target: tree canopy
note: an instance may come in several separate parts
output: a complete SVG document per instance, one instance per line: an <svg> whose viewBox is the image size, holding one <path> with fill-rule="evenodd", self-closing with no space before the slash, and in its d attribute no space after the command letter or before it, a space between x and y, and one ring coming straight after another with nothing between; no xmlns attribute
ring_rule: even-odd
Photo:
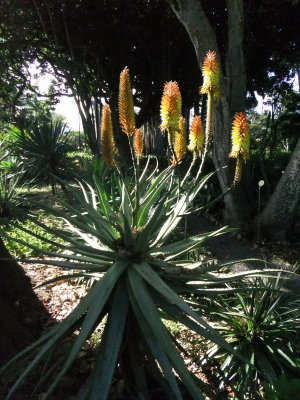
<svg viewBox="0 0 300 400"><path fill-rule="evenodd" d="M4 93L15 92L15 97L27 84L24 64L37 59L45 67L48 62L54 68L57 78L63 79L72 90L80 105L83 118L95 124L96 115L89 116L89 109L103 97L116 108L119 72L127 65L132 71L135 91L135 103L142 109L137 120L140 125L153 115L157 115L163 85L166 80L177 80L180 86L186 107L192 107L195 102L199 102L200 71L196 61L195 53L187 33L179 22L166 2L157 0L153 1L141 0L126 2L119 0L83 2L79 0L75 1L48 0L39 2L32 0L5 0L0 4L1 18L1 78L8 86ZM299 12L297 2L276 0L246 1L245 3L246 30L244 47L247 72L247 87L253 105L255 90L262 94L268 92L272 84L268 78L272 72L278 82L291 75L299 66L297 23ZM203 0L202 4L215 29L221 51L227 53L227 8L222 2Z"/></svg>

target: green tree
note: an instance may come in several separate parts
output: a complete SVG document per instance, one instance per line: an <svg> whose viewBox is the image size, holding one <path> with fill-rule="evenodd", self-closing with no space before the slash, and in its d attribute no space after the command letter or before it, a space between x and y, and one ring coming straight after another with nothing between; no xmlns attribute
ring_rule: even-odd
<svg viewBox="0 0 300 400"><path fill-rule="evenodd" d="M247 88L253 100L254 89L262 93L268 89L269 75L273 71L278 81L290 75L293 67L297 68L299 52L296 52L297 36L292 23L297 5L288 1L282 2L263 1L258 5L244 0L230 0L219 6L214 2L194 0L167 0L179 20L185 27L193 44L199 65L202 65L204 57L208 50L216 51L220 59L220 63L223 67L221 72L222 92L221 100L216 104L216 124L214 134L215 139L214 160L221 187L224 193L230 185L232 174L231 168L222 168L226 165L230 146L230 123L235 112L245 110ZM242 183L238 189L229 193L225 197L227 215L230 222L240 226L251 223L253 207L251 203L252 195L248 177L246 172ZM269 27L265 20L272 21L272 29L267 32ZM290 18L282 21L282 15ZM250 42L245 42L246 37Z"/></svg>

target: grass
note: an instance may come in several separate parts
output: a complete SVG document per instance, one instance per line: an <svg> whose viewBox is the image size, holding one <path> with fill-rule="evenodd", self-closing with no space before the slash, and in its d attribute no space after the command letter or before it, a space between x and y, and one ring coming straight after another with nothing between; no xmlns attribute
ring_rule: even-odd
<svg viewBox="0 0 300 400"><path fill-rule="evenodd" d="M52 251L56 250L55 246L45 242L26 232L21 229L14 226L8 226L5 233L13 239L4 239L5 244L10 254L17 258L23 258L25 259L33 257L39 257L43 254L39 250L41 248L46 251ZM42 236L47 239L52 240L63 242L60 239L45 231L40 227L31 221L27 219L19 224L26 229L34 234ZM62 224L62 221L55 221L55 223L48 218L47 220L44 214L43 216L39 216L39 220L47 221L47 225L52 228L59 225L57 224ZM28 248L25 243L30 243L30 244L36 248ZM12 240L14 239L18 239L24 242L24 244L19 242Z"/></svg>

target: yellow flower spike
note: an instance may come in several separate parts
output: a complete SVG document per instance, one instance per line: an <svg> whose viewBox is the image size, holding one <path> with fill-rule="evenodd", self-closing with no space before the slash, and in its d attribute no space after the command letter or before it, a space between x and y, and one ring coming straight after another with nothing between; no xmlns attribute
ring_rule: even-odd
<svg viewBox="0 0 300 400"><path fill-rule="evenodd" d="M108 105L104 105L102 110L101 131L101 141L102 155L105 162L108 166L116 166L116 162L115 158L117 151L114 140L112 125L111 114L110 108Z"/></svg>
<svg viewBox="0 0 300 400"><path fill-rule="evenodd" d="M202 71L203 77L203 85L200 89L200 94L207 94L207 110L206 127L205 134L206 146L210 143L212 135L213 125L213 103L214 99L220 97L220 72L218 62L216 58L216 52L208 51L203 63Z"/></svg>
<svg viewBox="0 0 300 400"><path fill-rule="evenodd" d="M185 124L185 120L181 115L179 118L179 127L178 131L175 132L174 149L175 157L173 156L172 160L171 158L171 163L174 165L180 164L186 153L187 146L186 145L186 139Z"/></svg>
<svg viewBox="0 0 300 400"><path fill-rule="evenodd" d="M241 156L245 162L250 156L250 141L249 126L245 114L241 112L235 114L232 129L232 149L228 157L237 158Z"/></svg>
<svg viewBox="0 0 300 400"><path fill-rule="evenodd" d="M245 114L241 112L235 114L233 123L232 132L232 149L228 157L236 158L236 166L235 175L233 180L232 187L235 187L241 179L242 167L243 161L246 161L250 156L250 141L249 126Z"/></svg>
<svg viewBox="0 0 300 400"><path fill-rule="evenodd" d="M162 131L167 130L178 130L179 118L181 114L181 94L178 85L176 81L172 81L165 83L161 104L160 113L162 122L160 127Z"/></svg>
<svg viewBox="0 0 300 400"><path fill-rule="evenodd" d="M123 132L129 136L133 136L135 129L135 122L134 105L132 92L131 87L129 71L128 67L125 67L123 71L122 71L120 75L119 96L119 119L121 128Z"/></svg>
<svg viewBox="0 0 300 400"><path fill-rule="evenodd" d="M188 150L192 152L196 156L204 150L204 135L202 123L201 118L200 116L195 115L192 120L192 121L189 134L189 143Z"/></svg>
<svg viewBox="0 0 300 400"><path fill-rule="evenodd" d="M220 72L218 63L216 57L216 52L208 51L203 63L202 71L203 77L203 85L200 89L200 94L205 94L212 93L215 98L220 97Z"/></svg>
<svg viewBox="0 0 300 400"><path fill-rule="evenodd" d="M143 138L142 133L140 129L136 129L134 135L134 141L133 145L136 157L139 157L143 155L143 146L144 148L143 142Z"/></svg>

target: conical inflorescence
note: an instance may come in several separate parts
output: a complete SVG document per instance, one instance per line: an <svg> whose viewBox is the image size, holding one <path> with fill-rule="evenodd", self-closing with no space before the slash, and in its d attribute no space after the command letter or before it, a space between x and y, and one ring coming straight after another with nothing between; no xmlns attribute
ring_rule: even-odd
<svg viewBox="0 0 300 400"><path fill-rule="evenodd" d="M216 56L216 53L212 51L208 51L203 63L202 70L203 80L203 84L200 90L200 94L206 94L211 93L216 98L220 96L220 71L218 63Z"/></svg>
<svg viewBox="0 0 300 400"><path fill-rule="evenodd" d="M101 141L102 155L105 162L108 166L116 166L116 159L117 151L114 140L112 124L110 107L108 105L104 105L102 110L101 129Z"/></svg>
<svg viewBox="0 0 300 400"><path fill-rule="evenodd" d="M135 118L133 97L132 93L129 70L126 66L120 75L119 96L119 118L120 124L122 131L130 137L134 134L135 128Z"/></svg>
<svg viewBox="0 0 300 400"><path fill-rule="evenodd" d="M220 71L218 63L216 56L216 53L212 51L208 51L203 63L202 71L203 79L203 84L200 90L200 94L207 94L207 110L206 125L205 134L206 148L210 142L212 137L213 127L213 105L214 99L220 97Z"/></svg>
<svg viewBox="0 0 300 400"><path fill-rule="evenodd" d="M161 102L160 112L161 118L161 123L160 128L163 132L166 131L168 136L168 142L171 150L173 162L176 164L178 160L176 155L174 145L175 147L176 134L180 131L179 122L181 116L181 112L182 102L180 90L178 85L176 81L171 81L165 83L163 94Z"/></svg>
<svg viewBox="0 0 300 400"><path fill-rule="evenodd" d="M201 117L197 115L194 115L194 116L191 123L189 134L189 141L188 150L192 152L193 153L193 157L196 157L202 153L204 149L204 135Z"/></svg>
<svg viewBox="0 0 300 400"><path fill-rule="evenodd" d="M235 114L233 123L231 137L232 135L232 149L229 155L229 157L236 159L236 167L234 179L232 185L235 186L240 181L241 177L242 165L243 161L245 162L250 156L250 141L249 126L245 115L242 111Z"/></svg>
<svg viewBox="0 0 300 400"><path fill-rule="evenodd" d="M172 165L177 165L181 163L186 153L187 148L186 141L186 140L185 120L181 115L179 119L178 130L175 132L174 137L174 149L175 157L173 156L171 160Z"/></svg>
<svg viewBox="0 0 300 400"><path fill-rule="evenodd" d="M141 157L143 154L143 149L144 147L143 142L143 138L142 133L140 129L136 129L134 133L133 140L133 146L136 158L137 157Z"/></svg>

